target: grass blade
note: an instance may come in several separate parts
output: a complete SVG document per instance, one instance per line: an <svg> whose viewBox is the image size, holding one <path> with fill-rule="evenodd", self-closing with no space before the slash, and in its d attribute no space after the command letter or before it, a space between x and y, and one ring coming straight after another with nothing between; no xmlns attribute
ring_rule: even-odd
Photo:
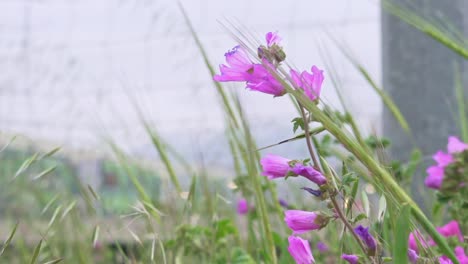
<svg viewBox="0 0 468 264"><path fill-rule="evenodd" d="M39 255L41 248L43 240L41 239L38 244L37 244L35 248L31 259L30 264L35 264Z"/></svg>
<svg viewBox="0 0 468 264"><path fill-rule="evenodd" d="M408 252L408 243L404 242L408 239L410 231L410 225L411 223L410 218L411 208L409 205L405 205L400 209L400 213L397 219L396 227L395 232L393 259L393 263L398 264L404 264L408 263L407 250Z"/></svg>
<svg viewBox="0 0 468 264"><path fill-rule="evenodd" d="M457 102L458 114L459 112L458 119L459 123L461 132L461 135L463 139L463 141L468 142L468 120L466 114L467 108L466 110L465 101L465 93L463 85L459 67L457 63L454 68L455 76L455 91Z"/></svg>
<svg viewBox="0 0 468 264"><path fill-rule="evenodd" d="M10 233L9 237L7 239L4 243L1 250L0 251L0 256L2 255L11 242L16 232L17 228L19 224L19 222L17 222L14 227Z"/></svg>

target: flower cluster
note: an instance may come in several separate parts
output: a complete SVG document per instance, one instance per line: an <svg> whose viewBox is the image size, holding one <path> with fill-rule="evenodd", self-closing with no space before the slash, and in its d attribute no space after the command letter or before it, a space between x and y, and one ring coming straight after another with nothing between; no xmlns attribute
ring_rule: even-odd
<svg viewBox="0 0 468 264"><path fill-rule="evenodd" d="M270 32L265 35L267 46L261 45L257 51L257 63L249 56L247 48L240 45L235 46L233 49L225 53L226 64L220 65L220 74L214 76L214 80L220 82L245 82L248 89L273 95L275 97L284 95L287 91L279 79L280 75L278 68L286 56L280 44L281 38L277 33ZM322 83L324 79L323 71L313 66L310 74L306 71L300 73L290 68L290 76L286 76L293 81L292 85L294 88L303 90L308 97L313 101L319 99Z"/></svg>
<svg viewBox="0 0 468 264"><path fill-rule="evenodd" d="M436 164L427 169L428 176L425 180L425 185L429 188L439 190L438 196L440 200L445 203L449 203L449 209L452 213L452 217L460 221L453 220L441 227L437 227L437 231L444 237L455 237L462 244L464 240L459 222L465 229L468 217L466 207L468 203L466 195L467 194L468 168L468 145L455 136L448 137L447 152L440 150L433 155ZM410 250L416 257L421 247L426 248L436 245L432 238L426 239L420 232L416 231L410 234L408 242ZM468 264L468 259L462 247L457 246L454 251L456 256L460 263ZM447 256L442 256L438 259L440 263L453 263Z"/></svg>
<svg viewBox="0 0 468 264"><path fill-rule="evenodd" d="M418 243L424 248L437 245L432 239L425 239L419 231L411 232L408 239L408 246L409 248L408 255L413 264L417 262L415 261L419 258L418 254L419 252ZM437 227L437 231L444 237L456 237L459 242L463 242L463 235L460 228L459 223L453 220L443 226ZM460 262L461 263L468 264L468 259L465 254L462 247L456 247L455 250L456 255ZM445 256L439 257L439 263L453 263Z"/></svg>
<svg viewBox="0 0 468 264"><path fill-rule="evenodd" d="M460 168L463 163L458 164L457 160L464 151L468 149L468 144L461 141L455 136L452 136L448 138L447 153L440 150L432 156L435 161L436 161L436 165L430 166L427 170L428 175L425 181L426 186L430 188L439 190L448 188L455 187L455 189L464 182L460 182ZM448 167L452 167L449 171ZM463 161L462 157L460 161Z"/></svg>

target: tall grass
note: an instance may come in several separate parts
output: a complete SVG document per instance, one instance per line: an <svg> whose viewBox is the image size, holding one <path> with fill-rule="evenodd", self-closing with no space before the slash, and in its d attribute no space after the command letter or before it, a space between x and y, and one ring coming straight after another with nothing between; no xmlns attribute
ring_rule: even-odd
<svg viewBox="0 0 468 264"><path fill-rule="evenodd" d="M75 193L59 184L61 164L52 158L60 154L60 149L40 151L21 157L22 162L1 171L5 190L13 190L17 196L24 198L15 204L11 200L3 209L10 218L4 218L0 233L6 238L0 250L0 259L10 263L233 263L241 264L260 263L292 263L285 238L289 233L283 221L283 208L279 202L276 184L260 175L260 150L295 141L308 141L319 157L319 166L341 195L334 197L331 203L327 203L294 189L298 201L285 206L290 209L323 210L333 206L348 222L331 221L329 229L307 236L313 242L322 241L329 243L330 252L316 254L317 263L337 263L342 252L360 252L360 242L352 237L349 226L363 221L374 226L381 249L378 257L368 256L370 261L406 263L408 233L420 226L433 238L443 253L458 263L450 246L402 186L403 181L392 172L381 158L385 150L383 140L364 136L349 110L340 116L328 105L326 111L310 101L305 95L288 84L286 74L282 72L276 76L287 90L298 109L305 108L319 124L309 129L306 124L304 132L272 145L264 147L258 146L245 113L247 106L243 106L235 92L230 92L218 83L213 82L224 116L226 141L230 148L235 179L226 179L216 182L210 178L210 168L190 164L158 133L155 125L146 120L142 111L134 103L135 109L159 159L153 162L161 165L157 174L165 175L162 180L163 199L158 200L143 178L135 162L121 148L121 142L108 141L110 150L121 171L130 180L137 197L126 214L109 216L101 213L107 208L99 191L80 181L74 181ZM468 55L464 41L451 38L414 14L385 1L384 6L388 11L442 43L464 58ZM391 111L406 133L412 133L408 123L389 96L377 84L362 64L357 61L343 45L335 41L338 47ZM182 7L184 18L211 78L215 71L202 44ZM466 110L462 83L456 83L461 133L467 141ZM244 197L253 207L245 217L235 213L236 199ZM13 145L8 141L0 150L0 164L5 168L5 154ZM326 158L332 156L339 161L339 166L332 166ZM405 169L405 173L411 176L416 169L410 164ZM190 177L190 185L182 184L181 175ZM427 256L436 257L432 248L426 248ZM410 162L417 163L421 156L416 153ZM240 39L250 33L241 31ZM460 80L460 75L456 69L455 79ZM373 139L378 143L370 144L368 139ZM367 191L372 187L378 194ZM227 183L234 191L226 190Z"/></svg>

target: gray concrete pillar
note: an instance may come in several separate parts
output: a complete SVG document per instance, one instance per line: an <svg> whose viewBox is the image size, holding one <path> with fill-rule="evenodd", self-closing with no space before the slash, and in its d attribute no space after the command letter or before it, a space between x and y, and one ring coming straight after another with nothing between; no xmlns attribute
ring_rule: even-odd
<svg viewBox="0 0 468 264"><path fill-rule="evenodd" d="M383 110L383 134L392 140L391 154L393 158L406 160L414 146L418 146L426 159L417 174L413 178L413 195L417 202L428 212L432 206L428 205L424 206L425 197L429 193L423 183L426 176L425 169L433 162L429 157L439 149L445 149L448 135L460 135L460 130L457 126L457 110L455 92L455 86L454 63L458 64L464 85L465 94L468 94L468 62L440 43L384 11L382 13L382 64L384 89L390 94L410 124L414 137L410 138L401 128L388 109ZM468 1L464 0L390 0L395 3L411 5L411 8L420 14L435 21L445 21L450 23L467 37L468 33Z"/></svg>
<svg viewBox="0 0 468 264"><path fill-rule="evenodd" d="M414 135L413 141L404 133L389 111L385 108L383 116L383 133L392 140L392 157L406 159L415 143L422 150L424 155L429 155L446 145L448 135L460 135L456 120L457 110L455 92L454 65L455 61L460 67L460 73L464 80L465 92L468 84L468 62L446 47L391 15L382 11L382 53L383 85L385 90L391 95L410 124ZM391 0L396 3L405 4L411 3L412 9L426 17L431 18L435 21L447 21L468 37L468 0L449 0L445 1L435 0Z"/></svg>

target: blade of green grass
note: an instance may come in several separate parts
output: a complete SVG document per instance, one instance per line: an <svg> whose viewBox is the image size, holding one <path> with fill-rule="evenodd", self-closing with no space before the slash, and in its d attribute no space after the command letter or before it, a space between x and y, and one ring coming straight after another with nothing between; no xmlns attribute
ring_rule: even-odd
<svg viewBox="0 0 468 264"><path fill-rule="evenodd" d="M413 12L388 0L383 0L382 5L383 9L413 27L444 45L459 55L468 60L468 51L467 40L457 40L452 36L446 33L447 31L439 29L436 25L427 20Z"/></svg>
<svg viewBox="0 0 468 264"><path fill-rule="evenodd" d="M394 247L393 256L393 260L395 264L404 264L408 263L408 259L407 255L408 249L408 243L401 243L408 240L410 232L410 226L411 222L410 219L411 207L406 204L400 209L400 213L397 220L395 232Z"/></svg>
<svg viewBox="0 0 468 264"><path fill-rule="evenodd" d="M390 111L394 117L403 129L407 134L411 135L411 130L409 125L407 121L391 97L381 88L377 84L362 64L359 63L351 54L349 50L348 50L334 38L330 34L329 37L334 43L339 50L351 63L361 74L367 82L379 96L382 100L384 104Z"/></svg>
<svg viewBox="0 0 468 264"><path fill-rule="evenodd" d="M181 11L185 20L185 22L190 31L193 38L204 60L206 66L210 73L210 76L214 76L216 74L210 62L209 62L207 54L204 49L193 27L191 22L188 17L181 3L179 1L179 8ZM232 121L235 127L239 127L239 122L235 115L226 93L221 85L217 82L213 82L222 101L222 105L225 107L225 111L229 117Z"/></svg>
<svg viewBox="0 0 468 264"><path fill-rule="evenodd" d="M41 239L37 245L36 246L33 253L31 260L30 259L30 264L35 264L39 255L41 248L43 240Z"/></svg>
<svg viewBox="0 0 468 264"><path fill-rule="evenodd" d="M0 251L0 256L3 255L4 252L11 242L16 232L17 228L19 224L19 222L16 222L15 226L14 227L10 233L9 237L7 239L3 244L2 249Z"/></svg>
<svg viewBox="0 0 468 264"><path fill-rule="evenodd" d="M468 121L466 113L467 110L465 105L466 101L465 93L463 85L459 67L456 63L454 67L455 77L455 88L457 103L458 112L459 114L458 119L462 137L464 142L468 142Z"/></svg>

